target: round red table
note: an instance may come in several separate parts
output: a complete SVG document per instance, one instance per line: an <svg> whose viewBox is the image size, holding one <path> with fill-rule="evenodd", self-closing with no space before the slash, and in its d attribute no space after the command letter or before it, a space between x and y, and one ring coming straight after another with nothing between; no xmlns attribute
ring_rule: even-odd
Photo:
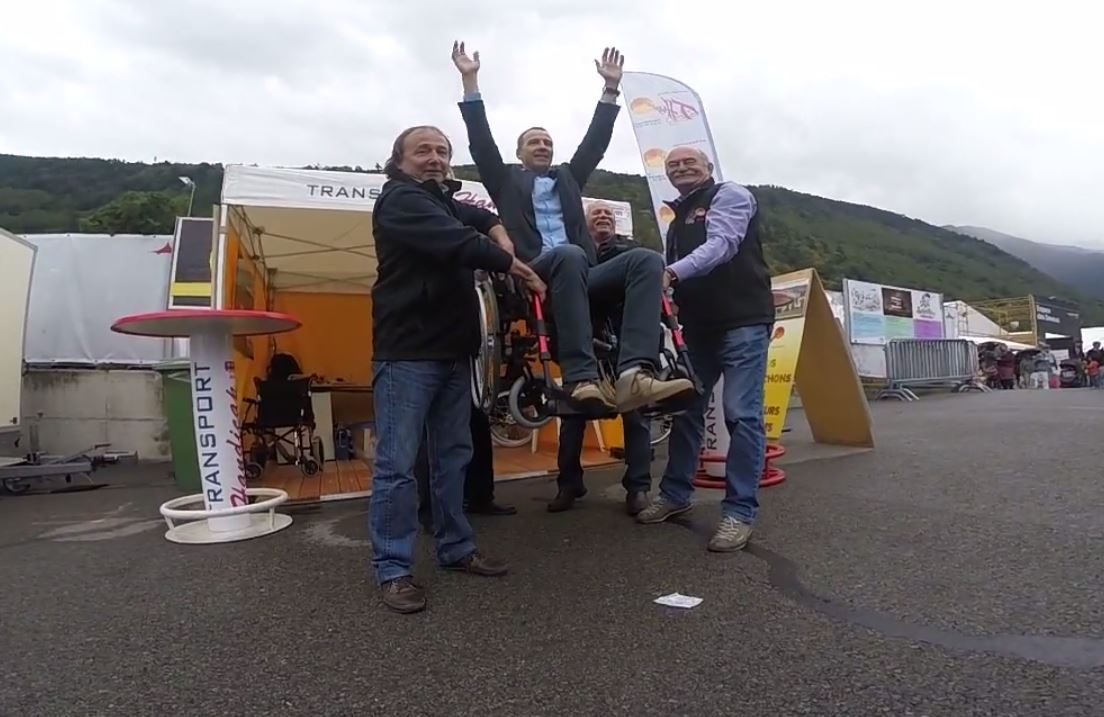
<svg viewBox="0 0 1104 717"><path fill-rule="evenodd" d="M191 376L192 409L203 494L170 500L160 510L171 527L165 537L175 542L194 543L226 542L260 536L287 527L291 522L291 516L274 514L273 507L287 500L287 494L276 489L246 489L234 366L233 337L270 335L295 330L302 325L296 318L282 313L247 310L190 309L141 314L120 318L111 327L114 332L132 335L165 338L188 338ZM205 510L182 511L178 506L198 502L201 497ZM268 495L271 499L258 503L250 503L249 495ZM171 519L199 519L191 523L175 525ZM257 513L264 510L269 510L268 518Z"/></svg>

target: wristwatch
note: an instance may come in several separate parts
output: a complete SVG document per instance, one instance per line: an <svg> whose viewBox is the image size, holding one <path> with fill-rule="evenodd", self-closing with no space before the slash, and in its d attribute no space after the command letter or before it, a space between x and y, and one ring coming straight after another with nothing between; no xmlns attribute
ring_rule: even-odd
<svg viewBox="0 0 1104 717"><path fill-rule="evenodd" d="M678 277L676 273L669 267L664 269L664 273L668 276L668 284L672 287L676 285L678 281Z"/></svg>

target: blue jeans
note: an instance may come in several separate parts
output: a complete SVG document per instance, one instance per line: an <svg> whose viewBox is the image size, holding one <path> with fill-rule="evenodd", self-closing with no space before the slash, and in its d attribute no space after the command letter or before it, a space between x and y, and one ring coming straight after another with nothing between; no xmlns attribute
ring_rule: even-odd
<svg viewBox="0 0 1104 717"><path fill-rule="evenodd" d="M699 457L704 431L704 413L716 382L723 375L723 412L730 439L725 468L726 495L722 504L722 513L751 525L759 512L757 494L763 466L766 439L763 417L763 401L771 327L763 324L738 328L712 335L693 335L688 332L685 337L692 365L703 385L704 392L689 409L674 418L669 443L669 459L660 488L664 499L680 507L690 503L694 489L692 481L699 465Z"/></svg>
<svg viewBox="0 0 1104 717"><path fill-rule="evenodd" d="M463 511L464 478L473 451L469 424L471 407L470 361L379 361L374 363L374 401L378 434L375 459L370 524L374 566L378 582L383 583L412 574L418 530L418 490L414 472L422 437L426 435L437 559L443 565L462 560L474 551L473 531Z"/></svg>

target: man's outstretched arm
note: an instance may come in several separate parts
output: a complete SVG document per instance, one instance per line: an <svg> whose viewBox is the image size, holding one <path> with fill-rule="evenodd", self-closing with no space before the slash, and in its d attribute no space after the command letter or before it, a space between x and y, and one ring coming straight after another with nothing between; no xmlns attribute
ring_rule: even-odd
<svg viewBox="0 0 1104 717"><path fill-rule="evenodd" d="M606 48L603 53L602 60L595 60L597 72L603 79L604 83L601 97L585 136L576 151L569 164L572 174L581 189L585 185L603 157L611 140L615 122L620 109L616 101L623 72L624 56L615 48Z"/></svg>
<svg viewBox="0 0 1104 717"><path fill-rule="evenodd" d="M478 74L480 67L479 51L468 57L463 42L455 42L452 53L453 62L461 74L464 93L463 101L459 105L467 129L470 153L480 173L480 178L491 196L496 199L507 178L507 168L491 131L478 85Z"/></svg>
<svg viewBox="0 0 1104 717"><path fill-rule="evenodd" d="M673 277L677 282L708 274L719 265L735 257L748 230L749 225L758 208L754 195L742 186L727 182L722 184L706 214L706 241L688 255L670 265L664 279L667 283Z"/></svg>

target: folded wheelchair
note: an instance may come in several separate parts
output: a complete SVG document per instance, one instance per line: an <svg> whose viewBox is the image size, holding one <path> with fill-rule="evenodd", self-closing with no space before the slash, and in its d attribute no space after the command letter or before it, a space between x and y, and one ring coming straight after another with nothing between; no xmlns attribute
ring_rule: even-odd
<svg viewBox="0 0 1104 717"><path fill-rule="evenodd" d="M557 360L555 323L546 314L545 303L508 275L477 274L476 287L480 302L481 343L472 374L473 401L491 416L512 421L525 428L538 429L555 418L581 416L591 420L617 417L613 409L596 414L578 405L553 375L552 364ZM691 364L682 333L668 298L663 296L661 315L656 317L663 329L656 377L662 379L685 378L691 381L699 396L703 391ZM598 366L599 383L612 393L617 376L619 342L610 319L595 316L592 320L594 328L594 351ZM645 415L651 417L671 415L685 410L695 396L690 394L638 409Z"/></svg>

